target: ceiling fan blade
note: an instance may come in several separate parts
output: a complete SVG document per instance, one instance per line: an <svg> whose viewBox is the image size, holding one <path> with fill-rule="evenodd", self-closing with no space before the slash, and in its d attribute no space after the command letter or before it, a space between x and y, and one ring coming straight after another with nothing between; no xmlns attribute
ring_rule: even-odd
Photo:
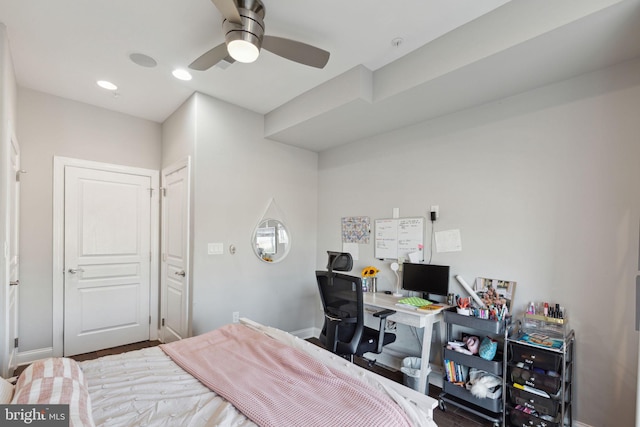
<svg viewBox="0 0 640 427"><path fill-rule="evenodd" d="M242 23L241 17L235 0L211 0L223 16L224 18L233 23L238 24Z"/></svg>
<svg viewBox="0 0 640 427"><path fill-rule="evenodd" d="M330 53L326 51L310 45L300 42L284 38L265 35L262 44L262 48L285 58L299 63L317 68L324 68L329 59Z"/></svg>
<svg viewBox="0 0 640 427"><path fill-rule="evenodd" d="M229 56L226 45L227 44L223 43L208 51L203 54L189 65L189 68L194 70L203 71L208 69L212 67L222 60L226 60L228 62L232 63L235 61Z"/></svg>

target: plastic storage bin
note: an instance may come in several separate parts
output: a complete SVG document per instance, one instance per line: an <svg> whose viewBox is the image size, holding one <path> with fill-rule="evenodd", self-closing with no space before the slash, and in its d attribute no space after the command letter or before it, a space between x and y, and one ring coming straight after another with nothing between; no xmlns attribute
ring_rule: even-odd
<svg viewBox="0 0 640 427"><path fill-rule="evenodd" d="M548 415L554 417L558 414L558 410L560 406L560 401L542 396L519 389L509 385L508 389L510 401L515 405L520 405L524 407L535 411L540 414Z"/></svg>
<svg viewBox="0 0 640 427"><path fill-rule="evenodd" d="M513 383L525 385L542 390L552 395L557 394L561 387L562 381L560 374L555 375L548 375L549 370L544 373L537 372L532 369L528 369L516 367L511 367L511 379Z"/></svg>
<svg viewBox="0 0 640 427"><path fill-rule="evenodd" d="M522 411L515 409L511 409L508 417L512 427L562 427L563 425L559 416L549 418L548 416L542 418L533 414L528 414Z"/></svg>
<svg viewBox="0 0 640 427"><path fill-rule="evenodd" d="M547 335L552 338L557 338L561 339L567 336L570 331L567 318L553 318L540 315L525 313L523 317L522 326L522 330L526 333L539 333Z"/></svg>
<svg viewBox="0 0 640 427"><path fill-rule="evenodd" d="M510 344L513 364L521 362L531 367L535 367L547 371L552 371L559 372L562 364L563 358L562 354L557 353L524 345L516 345Z"/></svg>

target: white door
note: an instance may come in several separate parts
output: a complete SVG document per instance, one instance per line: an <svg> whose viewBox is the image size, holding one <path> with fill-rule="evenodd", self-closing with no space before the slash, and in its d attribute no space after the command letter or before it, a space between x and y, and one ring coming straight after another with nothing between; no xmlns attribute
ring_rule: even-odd
<svg viewBox="0 0 640 427"><path fill-rule="evenodd" d="M169 342L181 339L189 336L190 317L189 266L188 252L189 244L189 160L162 170L162 233L161 310L161 333L163 342Z"/></svg>
<svg viewBox="0 0 640 427"><path fill-rule="evenodd" d="M9 345L8 366L10 373L16 366L16 356L18 344L18 311L19 281L19 229L20 195L20 151L16 138L12 134L10 149L10 160L11 164L10 173L10 217L9 221L10 225L9 248L9 278L10 282L7 305L8 313L8 343Z"/></svg>
<svg viewBox="0 0 640 427"><path fill-rule="evenodd" d="M64 355L68 356L148 340L150 335L150 318L151 210L151 180L148 176L80 167L66 166L64 175Z"/></svg>

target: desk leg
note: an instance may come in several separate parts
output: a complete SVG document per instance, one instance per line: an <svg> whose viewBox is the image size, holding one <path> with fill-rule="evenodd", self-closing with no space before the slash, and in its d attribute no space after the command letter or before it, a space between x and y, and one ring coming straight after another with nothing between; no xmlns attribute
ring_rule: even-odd
<svg viewBox="0 0 640 427"><path fill-rule="evenodd" d="M423 338L421 358L421 364L420 375L418 384L418 388L422 393L426 388L428 379L429 365L433 326L439 319L439 315L432 316L427 316L427 322L424 327L423 334Z"/></svg>

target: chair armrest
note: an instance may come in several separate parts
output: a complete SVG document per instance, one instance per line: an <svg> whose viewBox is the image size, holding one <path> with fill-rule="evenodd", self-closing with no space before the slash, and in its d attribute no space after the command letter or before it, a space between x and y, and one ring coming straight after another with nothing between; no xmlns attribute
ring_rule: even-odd
<svg viewBox="0 0 640 427"><path fill-rule="evenodd" d="M384 319L389 316L396 313L397 312L395 310L387 309L381 311L380 311L373 314L374 317L378 317L382 319L380 320Z"/></svg>
<svg viewBox="0 0 640 427"><path fill-rule="evenodd" d="M382 351L386 326L386 318L391 315L396 313L396 310L386 309L375 313L372 316L380 318L379 331L377 350L376 353L380 353Z"/></svg>

